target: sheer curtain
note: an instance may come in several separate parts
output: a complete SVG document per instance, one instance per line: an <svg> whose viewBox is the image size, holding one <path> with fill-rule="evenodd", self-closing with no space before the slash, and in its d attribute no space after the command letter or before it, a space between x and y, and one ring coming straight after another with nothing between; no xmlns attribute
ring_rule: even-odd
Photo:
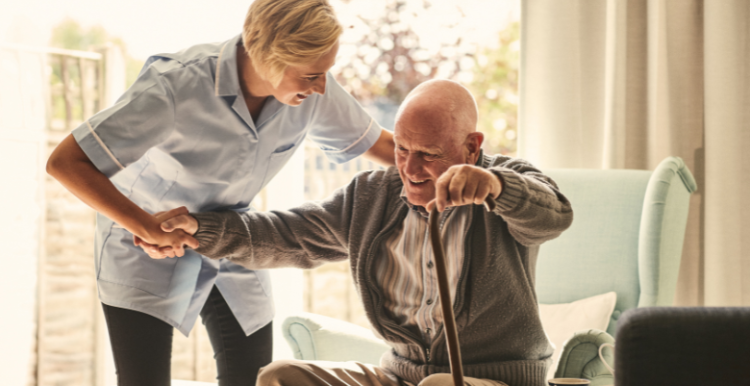
<svg viewBox="0 0 750 386"><path fill-rule="evenodd" d="M696 178L699 188L692 198L675 305L750 306L750 155L742 154L750 142L750 0L522 0L522 54L519 155L542 167L651 169L668 155L682 157Z"/></svg>

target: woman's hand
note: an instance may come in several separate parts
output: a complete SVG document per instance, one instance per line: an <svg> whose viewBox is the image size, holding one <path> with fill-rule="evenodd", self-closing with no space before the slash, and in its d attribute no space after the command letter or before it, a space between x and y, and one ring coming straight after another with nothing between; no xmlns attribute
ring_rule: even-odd
<svg viewBox="0 0 750 386"><path fill-rule="evenodd" d="M502 191L503 187L500 178L493 173L483 168L467 164L455 165L447 169L436 181L436 198L429 202L425 208L429 213L436 204L440 212L444 211L448 206L459 206L471 204L482 204L487 197L497 198Z"/></svg>
<svg viewBox="0 0 750 386"><path fill-rule="evenodd" d="M191 236L197 231L198 224L194 217L190 216L186 207L179 207L166 212L160 212L154 215L154 217L158 225L158 230L151 232L150 237L140 237L134 234L134 244L142 248L151 258L158 259L162 259L166 257L180 257L184 255L184 247L198 248L199 244L197 240Z"/></svg>

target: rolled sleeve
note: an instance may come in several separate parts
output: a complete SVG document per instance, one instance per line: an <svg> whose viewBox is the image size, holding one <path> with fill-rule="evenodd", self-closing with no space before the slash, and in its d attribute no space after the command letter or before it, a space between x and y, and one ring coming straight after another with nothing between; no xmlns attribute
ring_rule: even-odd
<svg viewBox="0 0 750 386"><path fill-rule="evenodd" d="M170 88L162 81L160 72L154 68L148 68L113 106L98 113L77 127L72 134L79 145L95 166L104 174L111 177L121 170L142 157L150 148L163 142L170 134L174 128L174 105Z"/></svg>
<svg viewBox="0 0 750 386"><path fill-rule="evenodd" d="M100 171L108 177L112 176L125 167L116 158L112 153L95 133L89 122L90 121L86 121L77 128L73 130L72 134L80 147L96 167Z"/></svg>
<svg viewBox="0 0 750 386"><path fill-rule="evenodd" d="M380 137L382 128L349 93L338 84L332 75L328 72L326 93L318 98L317 104L311 125L309 136L324 152L331 161L341 163L348 161L364 153L374 145Z"/></svg>

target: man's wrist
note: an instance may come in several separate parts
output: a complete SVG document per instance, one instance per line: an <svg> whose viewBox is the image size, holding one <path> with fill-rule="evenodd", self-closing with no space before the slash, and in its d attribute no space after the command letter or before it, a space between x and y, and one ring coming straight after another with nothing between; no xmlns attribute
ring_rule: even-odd
<svg viewBox="0 0 750 386"><path fill-rule="evenodd" d="M502 193L504 189L503 188L505 183L501 175L499 174L494 173L490 172L494 177L496 177L499 184L498 188L493 196L495 198L493 199L498 199Z"/></svg>
<svg viewBox="0 0 750 386"><path fill-rule="evenodd" d="M201 223L198 217L196 217L194 213L189 213L188 215L194 219L196 228L195 227L195 231L191 234L191 236L195 236L200 230L201 226Z"/></svg>

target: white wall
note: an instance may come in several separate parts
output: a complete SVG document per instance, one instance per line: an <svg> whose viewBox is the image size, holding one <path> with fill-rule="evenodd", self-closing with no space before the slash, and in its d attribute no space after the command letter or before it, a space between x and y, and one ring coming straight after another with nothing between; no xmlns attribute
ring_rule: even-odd
<svg viewBox="0 0 750 386"><path fill-rule="evenodd" d="M3 384L24 386L31 380L37 317L35 312L38 261L43 219L43 199L42 188L45 176L43 170L45 136L45 83L42 78L44 55L0 47L0 70L4 76L0 86L0 166L0 215L0 244L3 249L3 268L0 272L0 309L3 316L0 320L0 372L3 376Z"/></svg>

